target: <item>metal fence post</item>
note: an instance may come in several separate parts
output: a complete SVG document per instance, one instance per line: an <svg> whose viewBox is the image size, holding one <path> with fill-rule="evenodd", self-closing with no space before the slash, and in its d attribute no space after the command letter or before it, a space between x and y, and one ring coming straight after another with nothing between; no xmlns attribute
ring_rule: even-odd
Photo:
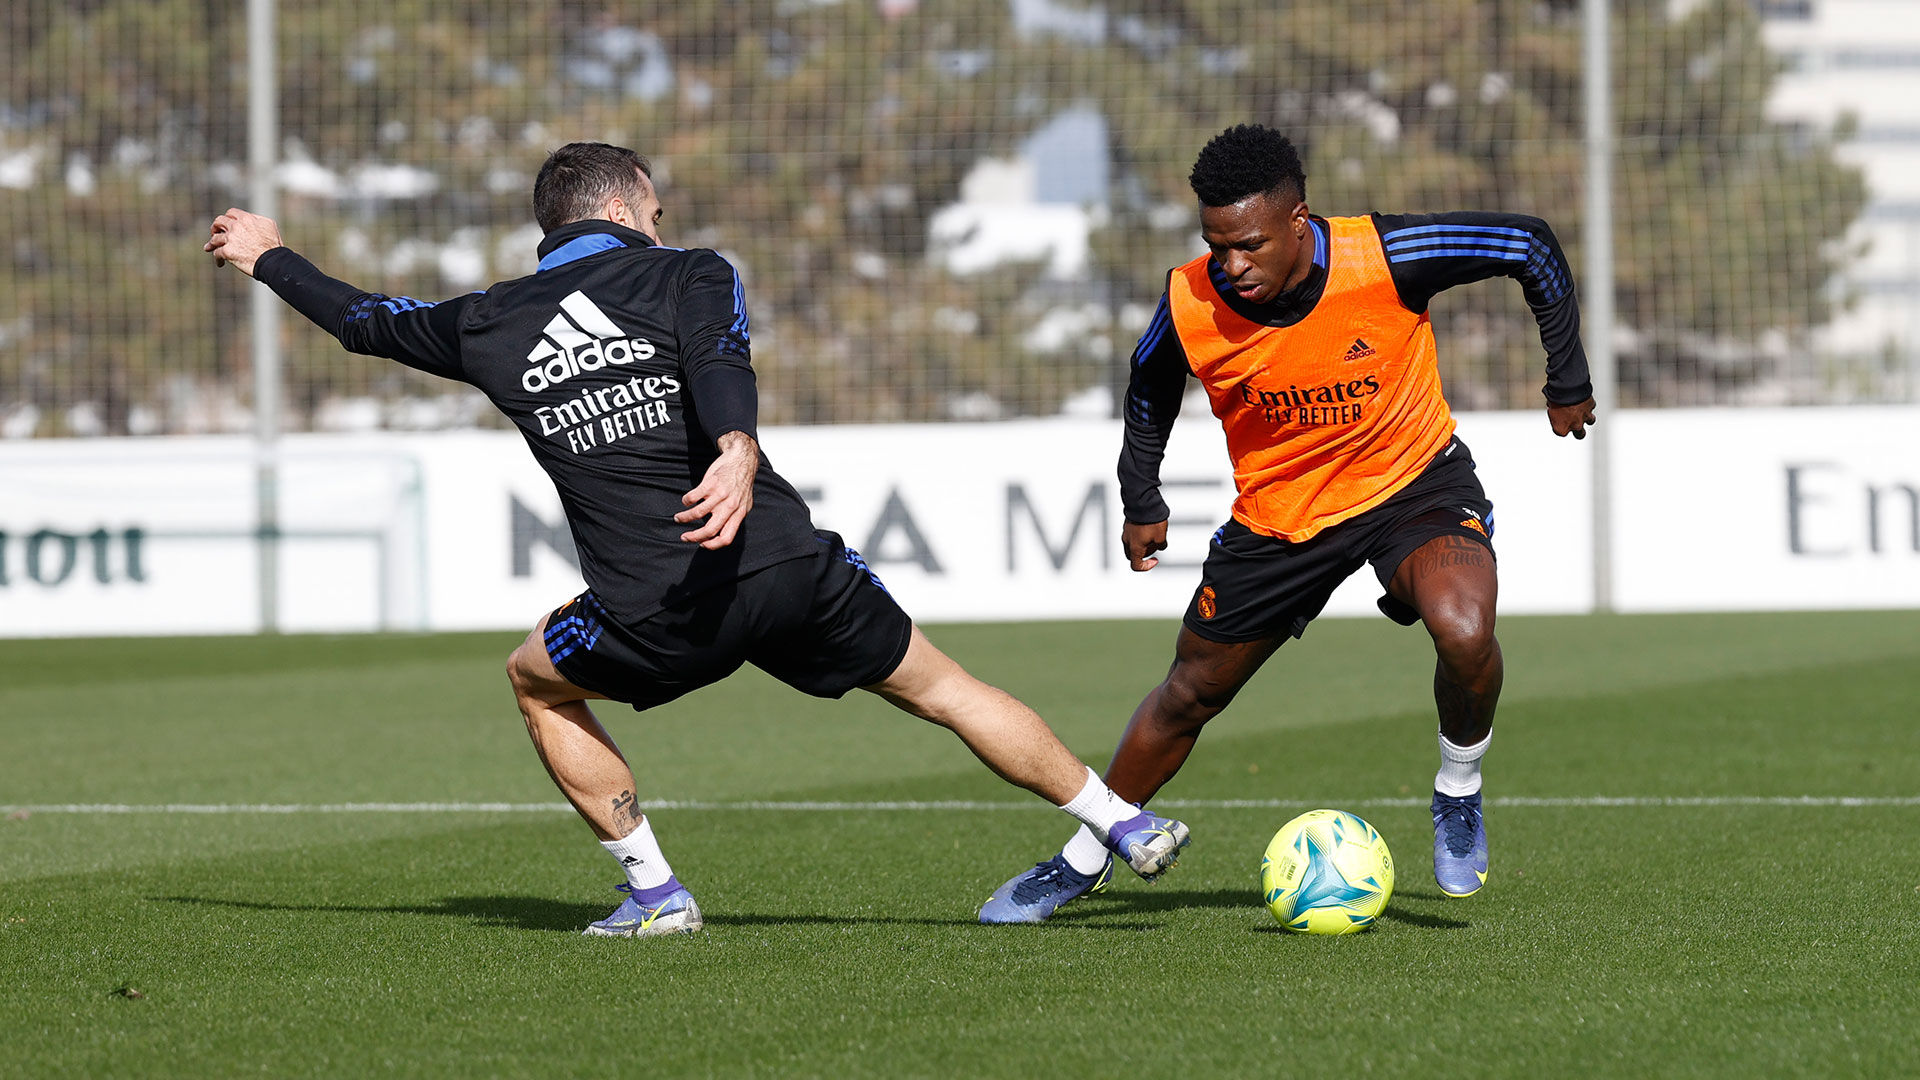
<svg viewBox="0 0 1920 1080"><path fill-rule="evenodd" d="M256 482L256 524L260 626L262 632L277 632L279 625L279 504L278 443L281 426L280 311L278 298L264 286L250 289L254 407ZM277 216L274 169L278 154L275 25L275 0L248 0L247 106L251 211L270 217Z"/></svg>
<svg viewBox="0 0 1920 1080"><path fill-rule="evenodd" d="M1592 449L1593 610L1607 612L1614 606L1612 573L1610 439L1617 419L1615 358L1613 353L1614 297L1614 244L1611 200L1613 192L1611 160L1613 152L1608 0L1584 0L1584 39L1587 182L1585 206L1585 335L1598 421L1589 432Z"/></svg>

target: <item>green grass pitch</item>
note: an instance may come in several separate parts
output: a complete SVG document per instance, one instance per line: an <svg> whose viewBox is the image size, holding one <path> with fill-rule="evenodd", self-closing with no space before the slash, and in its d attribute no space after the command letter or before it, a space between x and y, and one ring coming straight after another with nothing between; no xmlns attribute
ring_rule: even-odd
<svg viewBox="0 0 1920 1080"><path fill-rule="evenodd" d="M518 635L0 642L0 1075L39 1076L1450 1076L1895 1076L1920 1070L1920 612L1503 619L1508 679L1487 772L1493 877L1478 897L1450 901L1431 882L1425 801L1436 761L1426 636L1379 620L1326 620L1282 651L1208 734L1162 799L1187 802L1194 846L1157 887L1127 878L1041 927L981 928L973 914L992 888L1063 841L1071 823L993 778L952 738L858 694L838 703L807 699L752 671L649 715L603 708L650 798L709 804L653 812L664 849L709 915L707 934L657 941L583 939L578 929L612 909L617 870L571 814L541 811L180 813L180 804L558 803L513 711L501 664ZM1170 657L1172 622L933 627L932 637L977 673L1029 701L1096 766ZM1281 821L1315 804L1356 809L1382 829L1399 861L1399 889L1374 930L1345 939L1281 933L1256 894L1259 853ZM883 802L978 799L998 809L754 809L748 801ZM130 813L72 812L104 804L150 808Z"/></svg>

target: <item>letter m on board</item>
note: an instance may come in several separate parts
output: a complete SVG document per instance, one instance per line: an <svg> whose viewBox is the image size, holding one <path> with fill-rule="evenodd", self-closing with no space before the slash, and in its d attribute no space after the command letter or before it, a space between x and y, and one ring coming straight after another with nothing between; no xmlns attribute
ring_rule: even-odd
<svg viewBox="0 0 1920 1080"><path fill-rule="evenodd" d="M1108 533L1107 493L1105 485L1096 482L1089 485L1085 497L1077 510L1063 542L1056 547L1049 538L1038 511L1022 483L1010 483L1007 488L1006 539L1007 567L1009 571L1016 569L1017 557L1016 536L1019 520L1025 518L1056 571L1062 570L1089 517L1096 518L1096 547L1100 553L1100 565L1103 570L1110 568L1111 556L1110 545L1098 541Z"/></svg>

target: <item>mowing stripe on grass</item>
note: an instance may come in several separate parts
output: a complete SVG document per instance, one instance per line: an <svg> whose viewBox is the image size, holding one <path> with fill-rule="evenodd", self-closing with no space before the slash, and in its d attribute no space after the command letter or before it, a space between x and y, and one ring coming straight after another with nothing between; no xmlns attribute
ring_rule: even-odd
<svg viewBox="0 0 1920 1080"><path fill-rule="evenodd" d="M572 813L572 807L564 803L454 802L380 803L314 804L50 804L0 805L0 815L64 814L91 815L281 815L373 813L420 814ZM1920 807L1920 796L1715 796L1537 797L1513 796L1487 798L1489 807L1589 808L1734 807L1844 808L1865 807ZM859 812L994 811L1052 809L1037 801L942 800L926 801L736 801L654 800L640 802L641 809L663 811ZM1410 808L1427 806L1425 798L1372 798L1355 800L1251 799L1242 800L1168 799L1153 804L1162 809L1284 809L1336 806L1359 808Z"/></svg>

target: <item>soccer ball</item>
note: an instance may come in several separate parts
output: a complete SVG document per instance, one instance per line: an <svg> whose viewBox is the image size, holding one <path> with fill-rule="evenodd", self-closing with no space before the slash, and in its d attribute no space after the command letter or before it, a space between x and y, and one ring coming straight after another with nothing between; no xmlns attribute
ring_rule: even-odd
<svg viewBox="0 0 1920 1080"><path fill-rule="evenodd" d="M1330 809L1317 809L1293 818L1274 835L1261 862L1261 887L1266 904L1281 924L1290 930L1313 934L1346 934L1366 929L1387 905L1394 883L1393 861L1385 841L1369 823L1354 814Z"/></svg>

